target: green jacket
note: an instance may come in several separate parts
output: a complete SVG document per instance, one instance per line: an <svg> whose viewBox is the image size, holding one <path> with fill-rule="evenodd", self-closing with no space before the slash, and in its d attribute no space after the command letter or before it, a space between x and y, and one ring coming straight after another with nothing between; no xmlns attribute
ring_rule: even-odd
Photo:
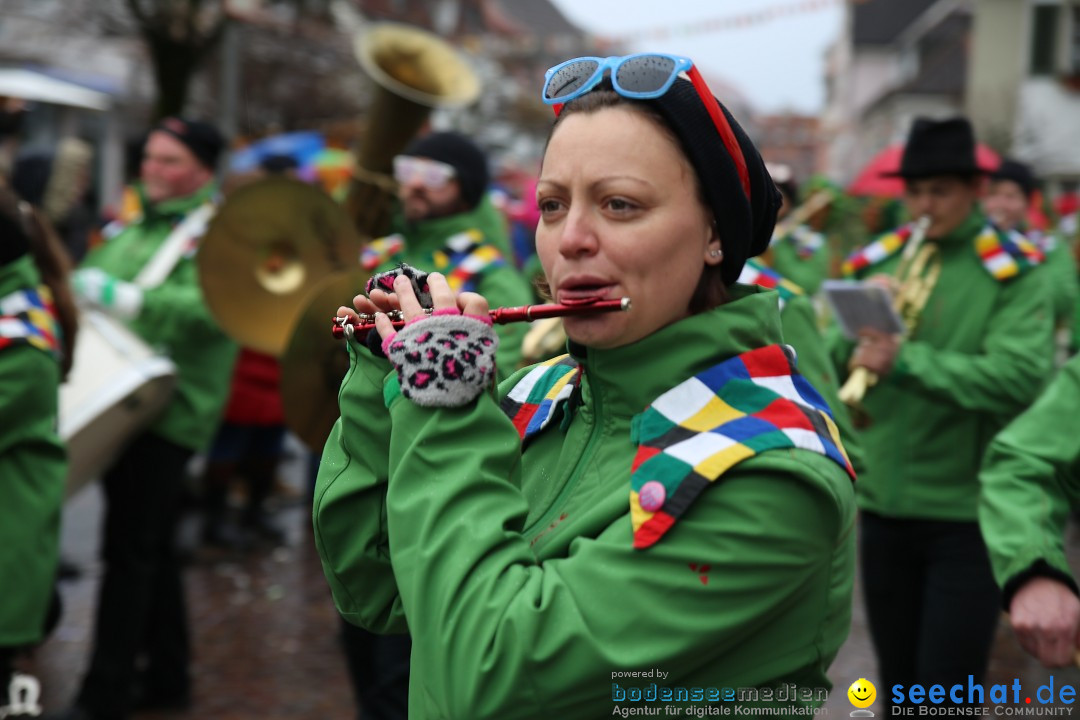
<svg viewBox="0 0 1080 720"><path fill-rule="evenodd" d="M160 418L151 426L150 431L178 445L200 451L210 442L218 424L228 393L237 347L219 328L204 300L194 255L181 259L163 283L145 291L141 312L130 326L143 340L169 357L178 367L178 382L174 397ZM81 267L98 267L123 281L132 281L150 260L183 216L208 201L214 194L214 185L208 185L189 197L171 200L152 206L143 200L144 215L87 255Z"/></svg>
<svg viewBox="0 0 1080 720"><path fill-rule="evenodd" d="M1048 283L1051 289L1053 308L1054 326L1058 329L1066 329L1071 334L1078 301L1080 301L1080 282L1078 282L1078 270L1072 249L1060 236L1054 236L1048 242L1040 244L1046 254L1046 274L1051 278Z"/></svg>
<svg viewBox="0 0 1080 720"><path fill-rule="evenodd" d="M353 364L339 393L343 414L326 445L318 478L313 512L316 542L339 611L349 621L377 632L410 632L413 639L410 718L593 718L612 715L613 693L630 686L755 688L793 682L801 688L830 688L825 670L848 634L854 565L854 496L850 479L835 463L816 453L798 449L769 451L742 462L713 484L655 546L634 551L629 506L632 419L665 390L729 357L781 339L775 295L737 285L735 300L713 311L685 319L631 345L611 350L583 349L582 401L564 428L550 426L522 449L518 434L491 393L462 408L424 409L400 397L383 409L383 383L390 366L352 345ZM615 679L612 673L654 668L670 673L665 679ZM511 389L524 371L499 386L500 397Z"/></svg>
<svg viewBox="0 0 1080 720"><path fill-rule="evenodd" d="M57 360L41 349L22 343L0 349L0 520L0 625L0 647L32 644L41 640L59 555L59 527L67 467L66 453L57 432L58 389L60 382L60 368ZM0 299L22 289L34 289L40 281L31 257L27 255L0 268Z"/></svg>
<svg viewBox="0 0 1080 720"><path fill-rule="evenodd" d="M989 552L996 580L1003 587L1041 561L1067 578L1072 577L1064 546L1064 530L1071 508L1080 507L1080 388L1080 356L1076 356L1060 370L1053 382L1031 408L1012 421L990 444L980 474L979 521Z"/></svg>
<svg viewBox="0 0 1080 720"><path fill-rule="evenodd" d="M498 212L486 197L474 210L456 215L408 224L397 218L394 228L405 238L404 249L377 269L381 271L392 268L402 261L421 270L431 271L436 269L435 254L444 248L449 238L462 232L477 231L501 253L501 261L482 270L474 290L486 298L492 308L518 306L532 303L534 295L527 281L513 265L511 256L504 253L503 248L509 246L504 227L498 224L492 214ZM504 379L517 369L521 359L521 343L528 329L526 322L498 325L496 331L501 341L496 358L499 378Z"/></svg>
<svg viewBox="0 0 1080 720"><path fill-rule="evenodd" d="M863 403L872 421L861 435L867 469L859 475L858 492L860 507L885 516L975 522L978 490L977 475L982 454L994 434L1035 399L1052 367L1053 352L1051 303L1042 266L1001 282L987 271L975 250L974 239L987 222L981 212L975 211L956 230L936 243L940 250L941 272L913 334L903 343L892 372L869 391ZM830 338L840 376L845 378L852 345L833 332ZM863 270L861 276L895 272L901 253L895 254Z"/></svg>
<svg viewBox="0 0 1080 720"><path fill-rule="evenodd" d="M822 244L808 257L803 256L795 239L790 236L774 241L770 246L772 260L770 265L783 276L800 287L809 295L814 295L828 276L829 252L828 244L822 239ZM801 226L795 232L815 234L808 226Z"/></svg>

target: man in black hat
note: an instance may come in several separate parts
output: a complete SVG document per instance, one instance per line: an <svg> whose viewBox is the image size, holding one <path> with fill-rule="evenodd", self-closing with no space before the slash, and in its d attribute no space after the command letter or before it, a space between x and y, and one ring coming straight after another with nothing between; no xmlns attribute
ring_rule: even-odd
<svg viewBox="0 0 1080 720"><path fill-rule="evenodd" d="M1037 180L1028 165L1012 159L1005 159L991 175L987 194L983 202L987 214L1000 229L1008 231L1015 230L1021 232L1043 252L1051 289L1058 363L1063 363L1073 342L1073 323L1080 286L1078 282L1076 261L1069 243L1057 233L1033 229L1028 226L1029 209L1037 190Z"/></svg>
<svg viewBox="0 0 1080 720"><path fill-rule="evenodd" d="M989 439L1009 420L1034 400L1051 368L1052 330L1050 302L1037 247L990 224L978 204L984 172L976 165L974 134L966 118L940 120L917 119L911 129L898 174L905 180L905 201L911 218L926 218L925 250L934 253L920 279L926 293L925 305L910 312L908 334L900 336L865 327L856 346L839 342L835 346L841 376L859 365L879 376L862 401L871 422L862 435L867 468L856 485L861 511L861 561L870 627L880 667L883 703L907 704L911 685L943 685L946 704L957 702L948 690L957 683L979 682L984 674L1001 604L977 522L978 464ZM844 268L857 279L875 275L890 288L917 280L896 277L898 263L913 233L908 224L849 257Z"/></svg>
<svg viewBox="0 0 1080 720"><path fill-rule="evenodd" d="M106 228L106 241L87 255L73 281L83 309L104 313L126 324L149 345L166 351L177 368L177 383L170 403L107 469L102 479L108 505L104 523L102 553L105 569L99 596L92 659L69 718L127 718L133 702L145 707L186 705L190 698L189 642L180 564L175 545L186 467L192 456L208 446L226 400L236 348L217 325L204 301L194 258L195 249L211 218L217 193L213 172L225 140L212 125L192 120L167 117L149 133L143 149L140 181L135 188L141 210L128 222L118 221ZM136 673L139 656L145 659L144 671Z"/></svg>

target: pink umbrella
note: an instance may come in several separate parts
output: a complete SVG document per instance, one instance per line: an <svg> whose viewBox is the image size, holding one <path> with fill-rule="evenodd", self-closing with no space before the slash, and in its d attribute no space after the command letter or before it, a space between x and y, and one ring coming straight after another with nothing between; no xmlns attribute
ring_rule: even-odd
<svg viewBox="0 0 1080 720"><path fill-rule="evenodd" d="M871 196L902 197L904 193L904 182L900 177L888 176L884 174L899 171L903 149L903 144L895 144L887 147L878 153L860 172L848 187L847 192L852 195ZM992 149L982 144L976 144L976 162L980 168L989 171L996 169L1000 164L1000 158Z"/></svg>

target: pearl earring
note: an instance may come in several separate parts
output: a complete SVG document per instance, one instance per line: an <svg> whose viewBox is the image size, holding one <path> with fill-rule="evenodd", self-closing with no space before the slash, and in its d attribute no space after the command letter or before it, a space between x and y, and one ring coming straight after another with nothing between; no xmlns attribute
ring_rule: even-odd
<svg viewBox="0 0 1080 720"><path fill-rule="evenodd" d="M716 258L722 258L722 251L717 249L713 249L715 250L710 250L710 256Z"/></svg>

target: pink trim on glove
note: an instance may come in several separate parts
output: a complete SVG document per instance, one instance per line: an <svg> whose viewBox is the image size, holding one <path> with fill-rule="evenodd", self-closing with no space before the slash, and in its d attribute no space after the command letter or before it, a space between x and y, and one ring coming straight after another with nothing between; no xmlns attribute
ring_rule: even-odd
<svg viewBox="0 0 1080 720"><path fill-rule="evenodd" d="M493 326L493 318L489 315L478 315L465 313L464 316L470 318L480 321L484 323L489 326Z"/></svg>
<svg viewBox="0 0 1080 720"><path fill-rule="evenodd" d="M394 340L398 333L396 331L382 340L381 347L384 355L388 357L389 355L389 351L388 349L390 345ZM375 330L370 331L375 333Z"/></svg>

